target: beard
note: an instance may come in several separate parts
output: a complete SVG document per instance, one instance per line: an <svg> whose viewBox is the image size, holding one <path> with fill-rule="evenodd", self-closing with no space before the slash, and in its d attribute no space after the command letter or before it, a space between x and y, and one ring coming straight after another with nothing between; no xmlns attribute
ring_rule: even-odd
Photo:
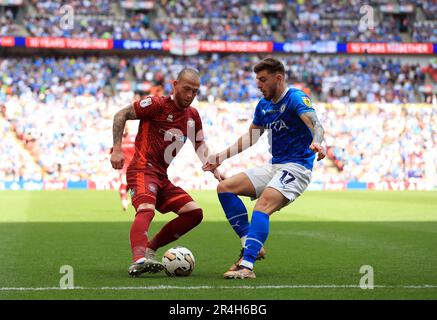
<svg viewBox="0 0 437 320"><path fill-rule="evenodd" d="M189 102L176 95L174 95L174 99L177 104L178 108L184 109L190 106L192 102L192 101Z"/></svg>
<svg viewBox="0 0 437 320"><path fill-rule="evenodd" d="M269 91L267 92L264 94L263 94L265 99L268 100L273 100L271 99L275 96Z"/></svg>

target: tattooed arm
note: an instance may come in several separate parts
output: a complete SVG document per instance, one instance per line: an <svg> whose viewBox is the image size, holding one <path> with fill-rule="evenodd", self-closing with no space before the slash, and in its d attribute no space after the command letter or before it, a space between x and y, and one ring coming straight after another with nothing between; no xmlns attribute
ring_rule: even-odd
<svg viewBox="0 0 437 320"><path fill-rule="evenodd" d="M114 117L113 124L113 147L111 157L111 164L114 169L122 169L124 165L124 158L123 153L121 147L122 141L122 137L124 130L126 121L131 120L138 119L138 118L135 112L133 104L131 104L117 112Z"/></svg>
<svg viewBox="0 0 437 320"><path fill-rule="evenodd" d="M311 131L313 136L313 140L309 148L316 153L318 153L317 161L322 160L326 155L325 151L321 145L324 139L324 130L315 112L305 112L299 116Z"/></svg>

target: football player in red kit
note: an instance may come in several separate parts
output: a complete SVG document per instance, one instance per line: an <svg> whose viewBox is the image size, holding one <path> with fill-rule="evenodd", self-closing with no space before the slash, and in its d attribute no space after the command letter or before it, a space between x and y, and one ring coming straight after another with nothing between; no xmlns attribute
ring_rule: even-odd
<svg viewBox="0 0 437 320"><path fill-rule="evenodd" d="M127 190L128 192L127 183L127 179L126 177L127 169L134 155L135 151L135 136L130 134L128 128L130 127L126 126L123 134L121 147L124 157L124 164L123 168L119 171L120 175L120 182L119 193L123 210L126 211L128 207L128 201Z"/></svg>
<svg viewBox="0 0 437 320"><path fill-rule="evenodd" d="M194 69L185 68L179 74L173 85L173 95L168 97L149 97L135 102L116 113L113 124L113 152L111 156L111 163L114 169L121 169L125 161L121 147L123 131L127 120L140 119L139 129L135 141L135 154L127 170L127 182L133 205L136 211L136 215L130 231L130 238L132 253L132 263L129 267L128 272L130 276L138 276L144 272L155 273L164 269L163 265L156 260L156 250L174 241L198 225L204 216L202 210L189 194L169 181L167 174L167 168L187 139L191 140L202 163L206 162L209 152L204 140L201 119L196 109L190 106L198 91L200 84L199 74ZM179 216L169 222L150 240L148 233L150 224L155 214L155 209L162 213L173 212ZM221 181L220 174L214 170L214 176Z"/></svg>

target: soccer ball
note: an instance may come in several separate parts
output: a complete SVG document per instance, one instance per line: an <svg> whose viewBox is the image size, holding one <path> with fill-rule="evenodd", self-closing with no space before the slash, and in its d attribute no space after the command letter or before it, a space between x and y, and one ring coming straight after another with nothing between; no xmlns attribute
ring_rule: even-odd
<svg viewBox="0 0 437 320"><path fill-rule="evenodd" d="M178 246L171 248L164 253L162 260L162 262L165 267L165 271L168 276L189 276L193 272L195 264L195 260L193 255L191 251L187 248Z"/></svg>

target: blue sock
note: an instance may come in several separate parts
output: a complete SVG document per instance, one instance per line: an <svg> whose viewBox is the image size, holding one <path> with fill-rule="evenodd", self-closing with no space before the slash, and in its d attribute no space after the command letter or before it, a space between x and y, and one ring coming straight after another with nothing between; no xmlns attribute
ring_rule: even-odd
<svg viewBox="0 0 437 320"><path fill-rule="evenodd" d="M240 198L236 194L232 193L225 192L223 193L218 193L218 197L227 218L232 227L237 234L241 238L247 236L249 228L249 223L248 219L247 210Z"/></svg>
<svg viewBox="0 0 437 320"><path fill-rule="evenodd" d="M246 241L246 244L243 255L243 260L241 263L241 265L248 268L253 269L253 265L256 259L258 254L267 238L269 233L269 215L263 212L259 211L254 211L252 217L250 226Z"/></svg>

